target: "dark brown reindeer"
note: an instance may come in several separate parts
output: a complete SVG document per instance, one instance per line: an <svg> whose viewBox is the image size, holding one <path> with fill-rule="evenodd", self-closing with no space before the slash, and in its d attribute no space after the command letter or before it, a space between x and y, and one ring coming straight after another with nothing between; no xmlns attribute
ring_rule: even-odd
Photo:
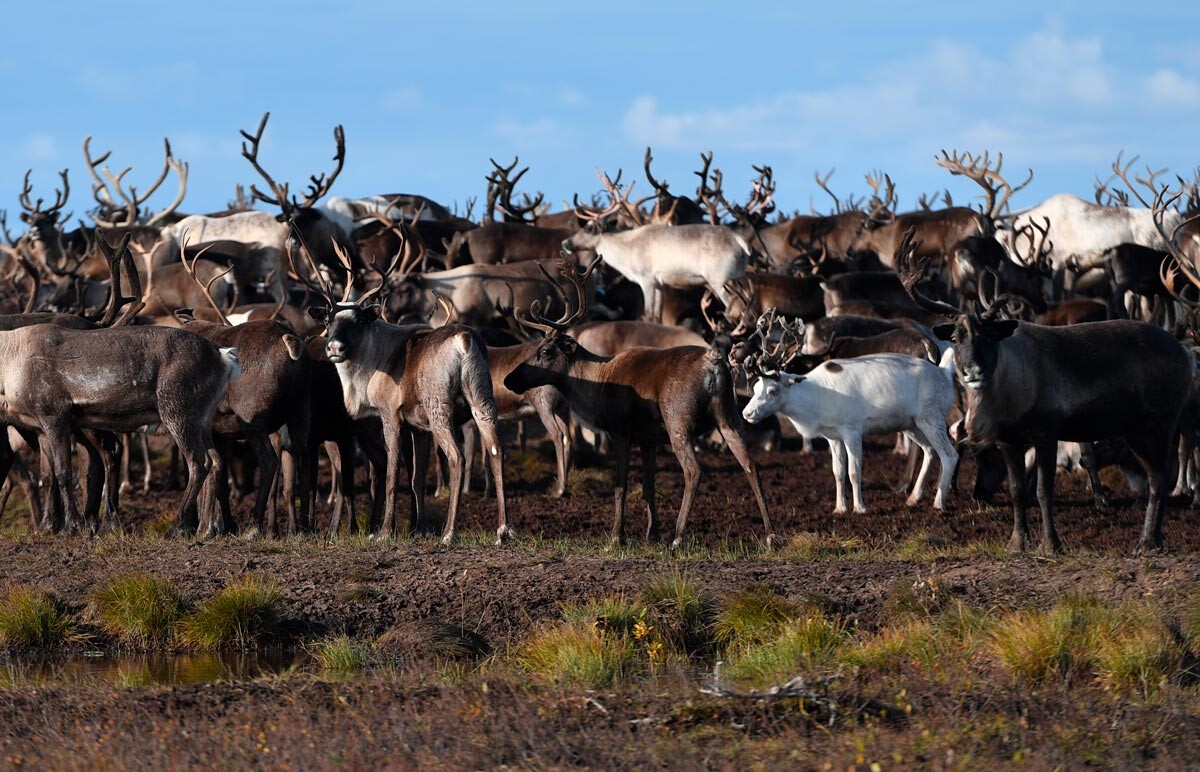
<svg viewBox="0 0 1200 772"><path fill-rule="evenodd" d="M1162 528L1168 467L1180 414L1190 395L1196 360L1166 331L1146 323L1121 320L1048 328L997 317L991 313L963 313L950 305L926 298L916 287L925 267L912 259L917 249L910 229L896 261L916 302L953 320L934 330L941 339L953 341L957 377L964 387L965 421L968 441L977 445L997 444L1003 455L1007 469L1014 521L1009 548L1017 552L1030 547L1032 539L1026 516L1024 490L1024 453L1031 444L1035 448L1038 473L1037 497L1042 512L1043 550L1058 552L1062 547L1053 520L1053 488L1059 440L1086 442L1122 438L1148 472L1150 493L1137 551L1163 548Z"/></svg>
<svg viewBox="0 0 1200 772"><path fill-rule="evenodd" d="M921 250L919 258L929 257L940 260L950 253L952 247L968 236L979 235L989 236L994 232L996 222L1006 210L1010 197L1032 181L1032 169L1024 181L1014 187L1002 177L1003 154L998 155L994 167L988 153L977 156L967 153L943 151L936 163L956 175L966 176L984 189L983 213L966 206L898 214L891 212L895 202L894 186L886 175L881 176L885 195L879 196L880 177L868 179L877 192L866 227L853 246L853 251L873 252L889 267L902 242L904 235L909 229L916 228L917 238L914 242Z"/></svg>
<svg viewBox="0 0 1200 772"><path fill-rule="evenodd" d="M311 418L310 397L310 363L306 347L291 329L276 321L249 321L233 326L212 297L209 287L220 275L206 283L194 272L199 257L183 264L220 320L215 323L196 319L188 307L175 312L186 329L222 347L232 347L241 353L242 375L228 390L213 420L213 433L223 438L216 472L208 482L204 499L205 517L201 529L207 535L237 531L232 515L227 473L229 440L244 439L249 443L257 458L260 478L254 508L254 524L264 536L277 536L273 507L268 511L279 460L270 440L270 435L286 427L300 474L301 508L298 521L289 516L288 533L311 530L309 506L311 479L307 462ZM293 515L293 505L288 501L288 514Z"/></svg>
<svg viewBox="0 0 1200 772"><path fill-rule="evenodd" d="M506 377L505 385L516 393L548 385L558 388L582 422L610 435L614 456L615 516L611 533L613 543L622 540L630 445L641 446L643 466L643 497L648 509L647 537L659 536L654 480L656 451L665 430L684 473L685 489L674 532L673 547L680 546L701 473L691 442L716 427L745 471L759 507L768 545L775 540L755 465L740 435L741 423L734 401L732 381L723 353L703 347L683 347L667 349L634 349L610 358L598 356L581 347L566 331L582 314L581 309L552 320L541 315L541 302L536 302L519 317L525 325L546 335L534 353ZM599 257L581 272L561 261L559 271L569 280L582 304L586 279L599 262Z"/></svg>
<svg viewBox="0 0 1200 772"><path fill-rule="evenodd" d="M447 265L482 264L492 265L538 259L550 259L558 256L563 241L573 235L579 228L547 228L515 222L488 222L475 229L457 232L445 245Z"/></svg>
<svg viewBox="0 0 1200 772"><path fill-rule="evenodd" d="M442 542L453 542L464 474L464 457L456 428L473 418L480 432L496 486L499 512L497 542L505 541L513 532L507 521L502 467L503 453L496 431L496 408L487 361L486 346L476 331L456 323L433 329L423 324L395 325L382 321L372 299L383 289L388 271L380 268L381 282L351 303L348 292L339 303L316 272L310 287L325 304L309 307L310 314L326 326L326 355L337 367L343 388L346 410L352 418L379 417L387 450L386 494L381 534L395 533L396 498L402 441L412 449L409 471L414 505L409 528L414 534L424 519L426 475L432 439L446 458L450 473L450 498Z"/></svg>

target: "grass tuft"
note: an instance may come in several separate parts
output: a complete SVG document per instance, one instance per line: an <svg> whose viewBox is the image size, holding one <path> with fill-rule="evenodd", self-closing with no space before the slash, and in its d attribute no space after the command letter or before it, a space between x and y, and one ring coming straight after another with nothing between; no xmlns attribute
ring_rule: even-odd
<svg viewBox="0 0 1200 772"><path fill-rule="evenodd" d="M249 575L232 582L223 589L199 604L193 613L184 619L180 628L180 639L185 645L199 649L237 648L243 649L252 648L281 633L282 622L281 595L273 582Z"/></svg>
<svg viewBox="0 0 1200 772"><path fill-rule="evenodd" d="M784 626L802 615L801 608L768 588L762 587L749 587L727 599L717 614L712 631L717 641L727 652L741 650L758 645L778 636Z"/></svg>
<svg viewBox="0 0 1200 772"><path fill-rule="evenodd" d="M517 660L524 668L556 683L592 688L608 687L623 676L633 662L633 650L629 640L606 632L593 625L582 623L562 623L536 633L519 651Z"/></svg>
<svg viewBox="0 0 1200 772"><path fill-rule="evenodd" d="M620 637L628 637L632 635L639 622L643 622L646 616L646 609L636 604L623 595L617 595L579 605L568 605L563 608L563 619L568 623L590 624L607 633Z"/></svg>
<svg viewBox="0 0 1200 772"><path fill-rule="evenodd" d="M710 649L712 642L710 631L714 617L715 605L710 597L700 591L686 575L673 572L647 582L641 593L641 599L646 608L645 624L651 626L665 645L678 654L689 657L702 655Z"/></svg>
<svg viewBox="0 0 1200 772"><path fill-rule="evenodd" d="M172 637L175 626L184 613L184 602L177 588L164 578L148 575L133 575L118 579L93 594L90 601L90 612L100 629L123 645L141 647L166 644Z"/></svg>
<svg viewBox="0 0 1200 772"><path fill-rule="evenodd" d="M354 675L365 669L371 660L372 650L371 645L343 634L319 640L309 647L309 652L323 671L341 676Z"/></svg>
<svg viewBox="0 0 1200 772"><path fill-rule="evenodd" d="M791 679L801 671L830 665L849 635L846 626L841 620L817 614L786 624L778 636L760 645L751 647L729 661L727 671L730 676L760 686L779 684Z"/></svg>
<svg viewBox="0 0 1200 772"><path fill-rule="evenodd" d="M75 626L60 603L51 595L43 590L22 586L9 586L0 597L0 644L8 648L23 650L48 650L67 642L76 636Z"/></svg>

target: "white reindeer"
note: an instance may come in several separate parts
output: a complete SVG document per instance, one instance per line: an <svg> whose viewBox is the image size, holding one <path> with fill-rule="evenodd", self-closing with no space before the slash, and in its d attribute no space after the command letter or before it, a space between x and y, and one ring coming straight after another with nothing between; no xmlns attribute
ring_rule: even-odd
<svg viewBox="0 0 1200 772"><path fill-rule="evenodd" d="M935 452L939 458L941 473L933 507L941 510L949 493L958 455L947 431L947 416L954 402L953 350L944 353L940 365L903 354L878 354L849 359L827 361L806 375L777 374L764 376L754 384L752 397L742 414L749 423L757 423L773 413L787 418L803 436L824 436L831 448L836 489L835 514L846 513L845 481L848 471L855 513L866 512L861 489L862 438L866 435L903 432L924 451L924 458L912 492L907 501L910 506L920 501Z"/></svg>
<svg viewBox="0 0 1200 772"><path fill-rule="evenodd" d="M732 296L725 286L727 281L744 275L751 250L746 241L727 227L704 224L673 225L649 224L626 231L606 232L592 225L563 241L563 249L569 253L581 249L594 250L610 265L641 288L648 318L659 319L661 312L661 295L654 291L660 286L687 287L706 286L728 306Z"/></svg>
<svg viewBox="0 0 1200 772"><path fill-rule="evenodd" d="M1055 271L1062 268L1072 259L1079 270L1099 267L1108 250L1125 243L1136 244L1166 252L1167 246L1154 222L1152 210L1148 208L1098 205L1069 194L1059 194L1035 206L1017 213L1012 222L1012 228L998 228L996 237L1015 261L1020 262L1012 235L1034 223L1041 224L1049 219L1049 231L1046 237L1048 248L1047 255ZM1164 227L1170 232L1178 222L1179 214L1171 210L1165 213Z"/></svg>

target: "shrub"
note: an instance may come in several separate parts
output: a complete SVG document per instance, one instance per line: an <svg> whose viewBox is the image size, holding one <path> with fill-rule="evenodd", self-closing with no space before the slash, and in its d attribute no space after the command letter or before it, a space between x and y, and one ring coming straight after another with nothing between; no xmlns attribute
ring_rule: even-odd
<svg viewBox="0 0 1200 772"><path fill-rule="evenodd" d="M0 597L0 641L4 646L16 649L49 649L67 642L75 636L75 626L59 602L51 595L45 591L23 586L9 586Z"/></svg>
<svg viewBox="0 0 1200 772"><path fill-rule="evenodd" d="M159 576L135 575L118 579L91 596L90 611L100 629L124 645L144 647L154 644L165 644L170 640L176 624L184 612L183 599L174 585Z"/></svg>
<svg viewBox="0 0 1200 772"><path fill-rule="evenodd" d="M223 589L198 605L194 612L182 621L179 638L187 645L198 649L237 648L252 648L279 634L282 627L281 596L273 583L254 576L247 576L232 582Z"/></svg>

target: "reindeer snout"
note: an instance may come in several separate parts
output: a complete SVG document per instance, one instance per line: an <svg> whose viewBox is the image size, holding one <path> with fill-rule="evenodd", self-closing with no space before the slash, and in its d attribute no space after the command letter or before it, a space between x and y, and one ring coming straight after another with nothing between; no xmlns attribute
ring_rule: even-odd
<svg viewBox="0 0 1200 772"><path fill-rule="evenodd" d="M343 343L335 339L328 342L326 346L326 354L330 361L337 363L345 359L346 351Z"/></svg>
<svg viewBox="0 0 1200 772"><path fill-rule="evenodd" d="M570 239L564 239L561 245L563 251L569 254L574 251L573 245L570 243Z"/></svg>

